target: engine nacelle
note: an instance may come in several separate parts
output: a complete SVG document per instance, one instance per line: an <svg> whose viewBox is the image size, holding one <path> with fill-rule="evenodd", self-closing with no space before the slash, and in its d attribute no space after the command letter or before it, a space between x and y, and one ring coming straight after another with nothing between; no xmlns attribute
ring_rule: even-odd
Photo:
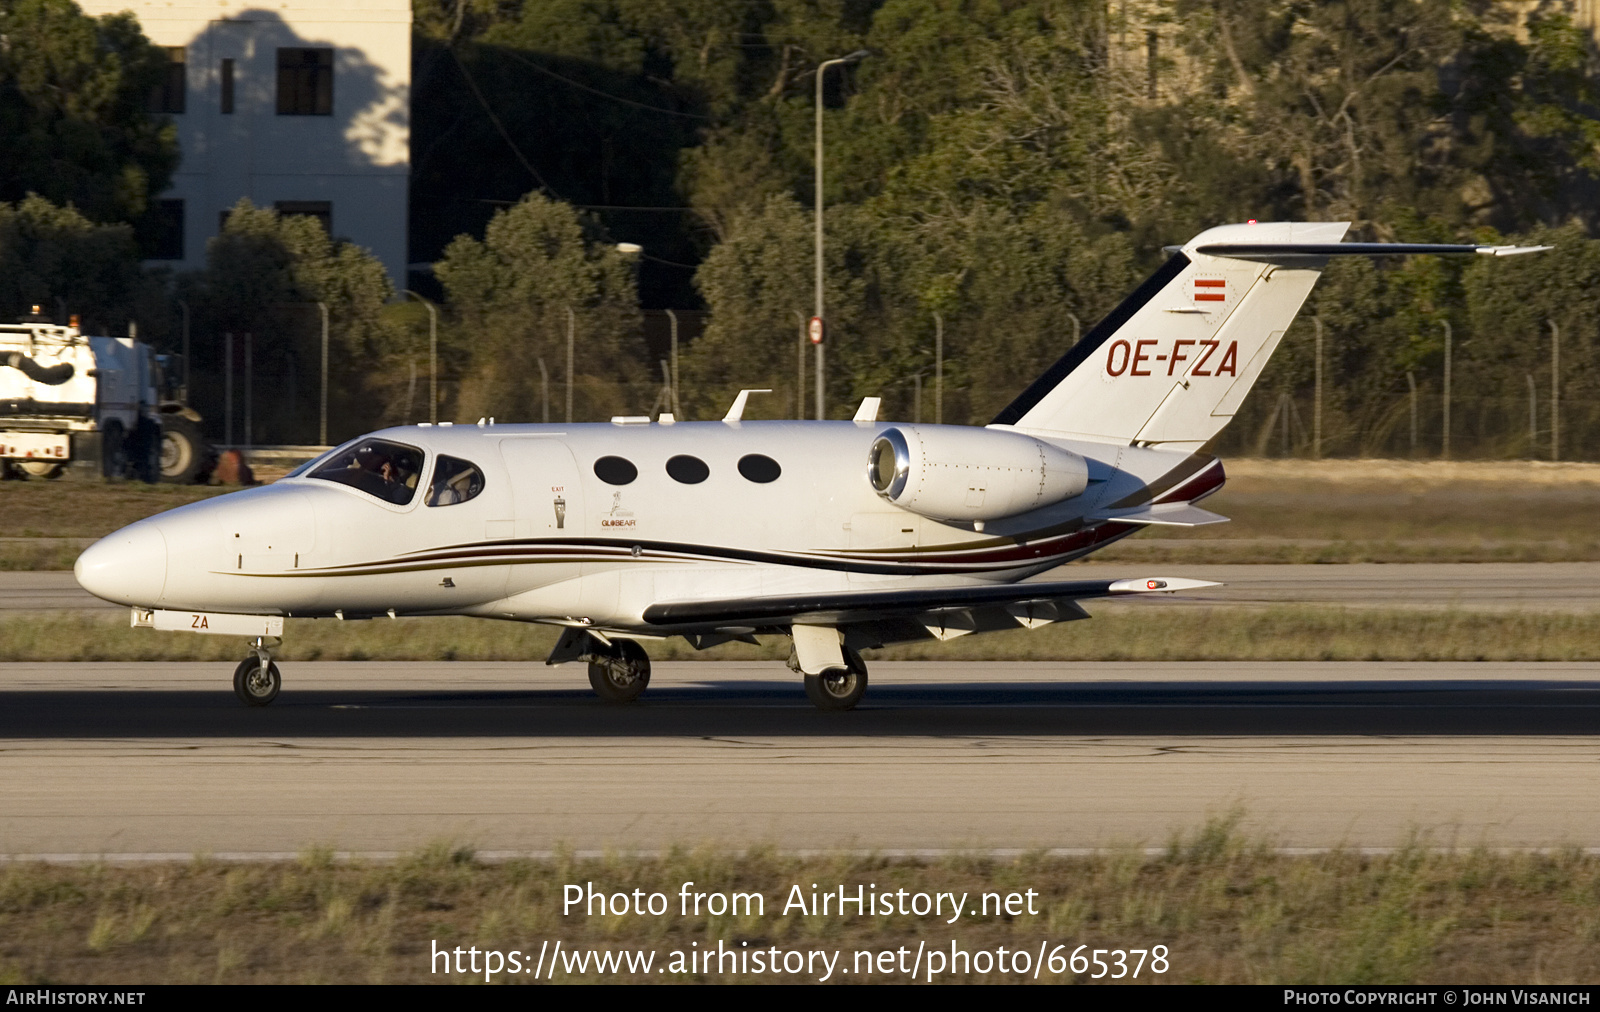
<svg viewBox="0 0 1600 1012"><path fill-rule="evenodd" d="M1080 494L1088 486L1088 465L1082 456L1015 432L948 426L899 426L882 431L870 447L867 479L882 498L909 511L937 520L980 522L1024 513Z"/></svg>

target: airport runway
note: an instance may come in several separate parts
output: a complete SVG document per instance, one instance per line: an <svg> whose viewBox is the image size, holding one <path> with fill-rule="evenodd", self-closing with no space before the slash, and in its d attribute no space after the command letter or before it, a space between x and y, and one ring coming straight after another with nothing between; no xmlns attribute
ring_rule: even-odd
<svg viewBox="0 0 1600 1012"><path fill-rule="evenodd" d="M285 693L267 710L246 710L231 698L228 664L0 664L0 855L290 854L314 843L361 853L401 852L446 838L489 852L543 852L559 846L652 850L680 843L878 850L1162 845L1172 833L1239 806L1248 826L1286 847L1395 846L1416 830L1438 845L1600 846L1600 807L1592 804L1600 753L1600 664L1375 664L1347 663L1036 664L880 663L863 708L843 715L815 712L781 665L661 663L640 705L608 708L589 694L582 672L521 663L302 663L285 666Z"/></svg>
<svg viewBox="0 0 1600 1012"><path fill-rule="evenodd" d="M1290 603L1320 603L1359 606L1483 609L1496 610L1507 608L1585 612L1600 611L1600 562L1551 563L1271 565L1214 565L1078 564L1057 569L1040 579L1081 579L1101 576L1180 576L1217 581L1226 585L1157 599L1178 607L1226 605L1251 606ZM70 572L0 572L0 612L34 610L124 610L96 599L78 587Z"/></svg>

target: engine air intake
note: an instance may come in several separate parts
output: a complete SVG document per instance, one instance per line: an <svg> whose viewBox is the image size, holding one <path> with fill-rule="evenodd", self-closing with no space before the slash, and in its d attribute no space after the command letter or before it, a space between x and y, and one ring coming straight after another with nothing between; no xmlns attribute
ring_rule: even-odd
<svg viewBox="0 0 1600 1012"><path fill-rule="evenodd" d="M867 479L879 496L897 506L932 519L947 521L987 521L1021 514L1076 496L1088 486L1088 467L1082 456L1019 433L952 426L898 426L880 432L869 449Z"/></svg>

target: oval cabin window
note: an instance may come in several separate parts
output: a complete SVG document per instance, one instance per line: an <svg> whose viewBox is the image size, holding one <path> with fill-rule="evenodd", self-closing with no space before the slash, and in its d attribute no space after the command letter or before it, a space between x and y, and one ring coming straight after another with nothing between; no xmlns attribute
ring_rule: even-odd
<svg viewBox="0 0 1600 1012"><path fill-rule="evenodd" d="M769 483L777 480L782 473L780 465L772 458L759 454L750 454L741 458L738 463L739 473L748 480L757 483Z"/></svg>
<svg viewBox="0 0 1600 1012"><path fill-rule="evenodd" d="M669 459L666 464L666 472L676 481L686 484L698 484L709 478L709 469L705 462L696 457L688 455L677 455Z"/></svg>
<svg viewBox="0 0 1600 1012"><path fill-rule="evenodd" d="M595 461L593 469L596 476L606 483L619 486L629 484L637 478L638 472L634 464L626 459L615 456L604 456Z"/></svg>

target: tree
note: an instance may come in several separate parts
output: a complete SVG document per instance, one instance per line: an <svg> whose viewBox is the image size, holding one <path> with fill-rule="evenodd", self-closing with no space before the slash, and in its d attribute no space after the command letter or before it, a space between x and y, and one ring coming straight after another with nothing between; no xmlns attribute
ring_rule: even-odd
<svg viewBox="0 0 1600 1012"><path fill-rule="evenodd" d="M129 319L138 317L140 305L158 284L141 272L131 226L123 224L96 225L72 207L59 207L36 195L30 195L16 205L0 203L0 320L14 320L38 304L46 316L58 319L63 313L80 315L86 330L96 333L120 332Z"/></svg>
<svg viewBox="0 0 1600 1012"><path fill-rule="evenodd" d="M167 55L144 37L131 13L89 18L70 0L9 0L0 6L0 151L0 201L17 201L34 192L57 204L70 203L95 221L132 221L145 212L150 197L166 188L178 163L176 132L170 120L146 112L148 98L166 73Z"/></svg>
<svg viewBox="0 0 1600 1012"><path fill-rule="evenodd" d="M534 192L513 207L496 213L481 241L462 234L451 243L435 270L452 306L455 337L466 358L458 410L463 417L492 415L505 420L536 421L545 417L542 377L551 378L552 399L560 396L566 378L566 345L570 314L574 336L574 419L594 419L634 411L634 384L640 380L643 351L633 262L621 253L596 222L567 205ZM548 405L550 420L562 420L565 406Z"/></svg>
<svg viewBox="0 0 1600 1012"><path fill-rule="evenodd" d="M382 308L394 293L382 264L366 250L348 242L331 240L317 218L282 214L243 199L230 212L222 231L208 243L205 270L183 281L181 292L194 304L199 329L213 338L200 346L215 350L224 334L252 334L255 375L309 385L317 380L320 364L320 302L327 306L330 324L330 427L332 438L398 418L401 382L395 359L406 350L401 335L383 322ZM312 439L308 410L292 411L283 398L263 398L263 425L294 426L300 440ZM220 372L224 355L214 350L202 361L208 373ZM220 405L212 404L201 413L220 417ZM219 400L213 383L208 400Z"/></svg>

